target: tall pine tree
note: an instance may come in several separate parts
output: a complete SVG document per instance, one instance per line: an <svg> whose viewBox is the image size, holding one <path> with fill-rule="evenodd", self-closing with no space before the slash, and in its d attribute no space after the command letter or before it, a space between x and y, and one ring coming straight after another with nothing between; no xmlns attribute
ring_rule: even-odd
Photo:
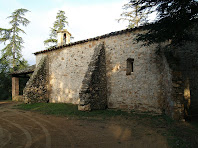
<svg viewBox="0 0 198 148"><path fill-rule="evenodd" d="M57 12L56 21L54 23L52 28L49 29L51 29L49 37L50 38L44 41L44 45L48 46L46 47L52 46L57 44L57 35L56 31L59 30L63 30L66 25L68 25L67 17L65 16L65 12L61 10L59 10L58 14Z"/></svg>
<svg viewBox="0 0 198 148"><path fill-rule="evenodd" d="M11 19L9 23L11 26L12 27L8 29L2 28L0 28L0 43L4 43L6 46L1 51L1 61L6 62L11 66L12 63L12 69L20 69L26 66L27 65L27 61L25 61L22 57L21 50L23 47L22 45L24 42L21 36L20 37L20 33L24 33L25 35L25 31L20 28L20 25L25 26L26 26L31 22L26 18L24 17L25 13L29 11L26 9L22 9L22 8L14 11L11 16L8 17L8 19Z"/></svg>
<svg viewBox="0 0 198 148"><path fill-rule="evenodd" d="M20 35L22 33L26 33L20 28L21 24L22 26L26 26L28 25L30 21L26 18L25 19L24 14L29 11L26 9L22 9L22 8L14 11L11 16L8 17L8 19L11 19L9 23L12 27L7 29L3 28L0 28L0 43L4 43L5 46L2 50L1 48L0 67L0 100L5 99L11 98L11 77L9 73L14 71L15 70L22 69L26 67L27 65L27 61L22 58L21 49L23 48L22 44L25 43Z"/></svg>

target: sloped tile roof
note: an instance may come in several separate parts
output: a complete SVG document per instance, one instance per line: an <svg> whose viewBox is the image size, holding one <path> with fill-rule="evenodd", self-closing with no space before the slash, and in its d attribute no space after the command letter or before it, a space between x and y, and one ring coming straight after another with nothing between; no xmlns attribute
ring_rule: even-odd
<svg viewBox="0 0 198 148"><path fill-rule="evenodd" d="M15 71L11 73L11 75L15 75L26 74L33 73L36 67L36 65L31 65L33 66L30 66L22 70Z"/></svg>

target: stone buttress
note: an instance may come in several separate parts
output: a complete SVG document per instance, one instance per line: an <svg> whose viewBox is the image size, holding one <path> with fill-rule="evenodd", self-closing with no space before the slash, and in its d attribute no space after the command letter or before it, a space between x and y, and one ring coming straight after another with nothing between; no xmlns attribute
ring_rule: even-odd
<svg viewBox="0 0 198 148"><path fill-rule="evenodd" d="M80 102L78 108L80 110L87 111L85 110L100 109L105 109L107 106L107 89L106 70L105 55L105 51L104 44L102 43L95 47L95 50L91 60L88 66L88 70L85 75L82 85L80 93L79 92Z"/></svg>
<svg viewBox="0 0 198 148"><path fill-rule="evenodd" d="M47 102L49 101L48 88L48 77L49 79L48 72L48 61L47 56L44 56L40 61L31 77L27 83L25 88L23 92L24 100L25 103L30 103L43 102Z"/></svg>

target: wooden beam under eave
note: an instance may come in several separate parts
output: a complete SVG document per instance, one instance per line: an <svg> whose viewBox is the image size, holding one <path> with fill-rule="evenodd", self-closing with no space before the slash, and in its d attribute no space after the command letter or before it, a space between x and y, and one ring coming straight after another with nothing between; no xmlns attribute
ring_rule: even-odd
<svg viewBox="0 0 198 148"><path fill-rule="evenodd" d="M30 76L26 75L12 75L12 77L23 78L30 78Z"/></svg>

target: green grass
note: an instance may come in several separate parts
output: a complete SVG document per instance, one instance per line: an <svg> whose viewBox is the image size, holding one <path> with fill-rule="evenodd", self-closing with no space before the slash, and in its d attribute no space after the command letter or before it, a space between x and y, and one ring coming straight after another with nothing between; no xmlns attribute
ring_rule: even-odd
<svg viewBox="0 0 198 148"><path fill-rule="evenodd" d="M32 104L22 104L15 106L19 109L27 110L32 111L36 111L40 112L44 114L52 115L63 116L81 117L101 117L106 118L104 117L122 116L126 116L130 114L128 113L123 111L117 110L96 110L88 112L79 111L77 105L61 103L36 103Z"/></svg>

